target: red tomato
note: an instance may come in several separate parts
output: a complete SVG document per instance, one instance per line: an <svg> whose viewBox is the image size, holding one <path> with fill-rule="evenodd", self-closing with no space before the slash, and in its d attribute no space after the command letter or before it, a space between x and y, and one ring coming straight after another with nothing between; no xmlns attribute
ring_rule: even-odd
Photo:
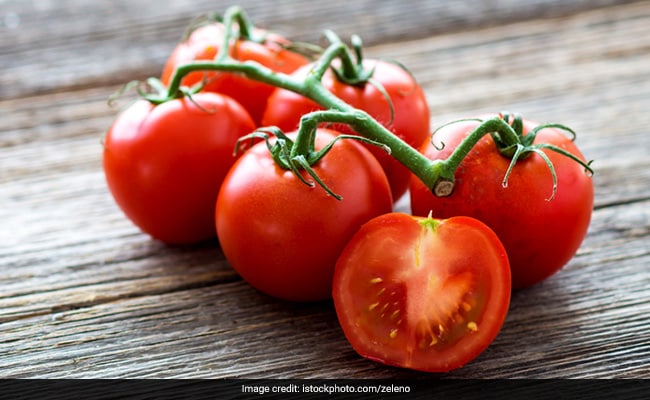
<svg viewBox="0 0 650 400"><path fill-rule="evenodd" d="M214 219L214 206L221 182L234 162L233 151L239 137L253 131L255 126L251 118L243 107L231 98L213 93L197 93L191 100L187 98L177 99L155 106L144 100L140 100L121 113L108 131L104 141L103 164L108 186L118 205L129 218L143 231L155 238L168 243L188 243L201 241L215 236Z"/></svg>
<svg viewBox="0 0 650 400"><path fill-rule="evenodd" d="M336 143L328 154L313 166L313 170L336 193L342 196L343 200L337 200L319 186L310 187L301 182L290 170L283 169L274 162L265 143L259 143L244 153L224 180L216 205L216 226L223 253L230 264L249 284L261 291L279 298L296 301L312 301L330 298L332 277L336 259L350 238L363 223L378 215L392 211L392 200L387 180L375 158L358 143L352 140L344 140ZM319 130L316 139L317 150L333 140L335 132ZM312 179L303 170L304 179Z"/></svg>
<svg viewBox="0 0 650 400"><path fill-rule="evenodd" d="M412 212L417 215L427 215L431 212L434 217L443 218L459 215L471 216L484 222L494 230L506 248L512 270L513 288L523 288L541 281L562 268L575 254L586 234L592 213L594 192L593 182L579 163L553 151L543 150L553 164L557 175L557 192L552 200L553 184L551 172L541 156L533 153L517 162L510 175L505 188L502 183L511 159L500 154L491 136L487 134L470 152L457 169L455 187L451 197L435 197L418 179L413 179L410 187ZM438 150L428 141L421 150L430 159L445 159L476 126L479 122L470 121L446 125L433 136L436 143L445 143L444 149ZM559 130L549 128L539 131L534 142L552 144L573 154L583 160L583 156L573 142ZM524 134L538 124L524 120Z"/></svg>
<svg viewBox="0 0 650 400"><path fill-rule="evenodd" d="M207 79L207 83L204 90L222 93L230 96L242 104L248 111L258 125L261 119L268 97L275 87L252 80L240 75L213 71L206 72L198 71L186 75L181 83L186 86L191 86ZM266 34L266 41L262 44L247 40L238 40L230 50L230 56L239 61L254 61L277 72L290 73L308 62L306 58L285 48L290 42L279 35L261 30L255 32L260 35ZM218 52L222 43L225 27L221 24L211 24L200 27L193 31L187 40L178 44L168 59L162 73L161 79L164 84L168 85L175 71L178 66L197 60L213 60Z"/></svg>
<svg viewBox="0 0 650 400"><path fill-rule="evenodd" d="M338 259L333 282L333 299L341 326L352 347L362 356L385 364L431 372L445 372L461 367L475 358L494 340L503 325L509 305L511 289L508 260L503 247L494 232L478 220L466 217L456 217L445 220L416 217L400 213L390 213L371 220L356 233Z"/></svg>
<svg viewBox="0 0 650 400"><path fill-rule="evenodd" d="M331 70L327 71L322 80L323 85L331 92L351 106L365 111L395 134L412 146L419 147L430 134L430 113L424 92L410 74L397 65L387 62L375 60L364 60L364 68L375 68L372 79L383 87L391 100L394 113L391 122L391 107L385 95L371 83L359 86L352 86L339 81ZM323 109L319 105L303 96L284 89L278 89L270 96L262 121L263 126L277 126L284 131L290 131L297 128L301 117L308 112ZM406 192L411 174L409 170L382 149L372 145L365 145L379 161L390 182L393 197L396 201ZM313 65L306 65L292 74L297 77L305 76ZM346 133L354 133L348 126L334 125L335 130Z"/></svg>

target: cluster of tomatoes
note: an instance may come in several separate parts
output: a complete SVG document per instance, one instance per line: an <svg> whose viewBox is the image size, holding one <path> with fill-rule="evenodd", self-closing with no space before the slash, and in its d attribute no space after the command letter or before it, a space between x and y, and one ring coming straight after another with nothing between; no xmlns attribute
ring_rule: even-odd
<svg viewBox="0 0 650 400"><path fill-rule="evenodd" d="M264 126L274 126L287 133L274 140L292 140L303 116L324 108L300 94L227 71L193 71L183 77L183 86L201 85L198 92L156 104L141 98L119 114L104 139L103 164L108 186L118 205L132 222L153 238L172 244L200 242L216 237L229 264L254 287L267 294L292 301L312 301L332 298L345 335L358 353L378 362L426 371L448 371L470 362L494 340L506 318L512 289L527 287L553 274L572 258L585 236L593 204L593 184L582 165L561 153L541 150L519 160L509 173L507 186L502 182L511 160L499 152L492 136L486 135L468 152L457 171L452 195L437 198L409 170L381 148L351 140L339 140L308 171L290 171L277 164L269 150L270 141L260 141L235 154L241 138ZM480 122L475 120L447 125L435 134L436 147L431 140L429 108L422 89L404 68L382 60L364 60L362 64L372 71L372 83L350 84L341 81L331 68L320 81L332 94L355 108L362 109L397 136L433 160L447 158ZM291 49L288 40L273 33L256 29L257 41L239 37L228 49L231 58L240 62L254 62L297 79L307 79L314 62ZM180 65L198 60L212 60L220 52L225 28L221 22L212 22L196 29L172 51L160 79L167 86ZM583 160L573 142L558 130L549 128L537 131L535 142L550 144ZM315 152L328 146L342 133L355 134L347 125L331 124L319 128L312 139ZM413 214L393 213L393 202L408 193ZM317 178L343 199L337 199L317 185L304 185ZM523 135L535 124L523 121ZM549 162L555 167L553 177L549 172Z"/></svg>

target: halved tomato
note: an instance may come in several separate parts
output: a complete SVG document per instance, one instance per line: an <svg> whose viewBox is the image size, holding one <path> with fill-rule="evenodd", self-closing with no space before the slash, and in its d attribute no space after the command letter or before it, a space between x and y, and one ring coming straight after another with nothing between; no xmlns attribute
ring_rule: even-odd
<svg viewBox="0 0 650 400"><path fill-rule="evenodd" d="M333 297L338 317L344 333L354 349L362 356L386 364L418 370L434 372L445 372L461 367L475 358L495 339L504 322L510 302L511 285L508 259L502 244L492 230L478 220L467 217L455 217L445 220L417 217L399 213L389 213L373 219L362 227L347 245L337 262L333 283Z"/></svg>

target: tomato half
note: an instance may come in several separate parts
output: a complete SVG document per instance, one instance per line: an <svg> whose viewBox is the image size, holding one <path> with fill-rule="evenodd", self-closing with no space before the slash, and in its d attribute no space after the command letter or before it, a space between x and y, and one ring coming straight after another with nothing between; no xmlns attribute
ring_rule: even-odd
<svg viewBox="0 0 650 400"><path fill-rule="evenodd" d="M492 343L503 325L509 305L511 289L509 264L505 250L495 234L484 223L468 217L456 217L445 220L416 217L400 213L390 213L371 220L356 233L338 259L333 282L333 299L341 326L352 347L362 356L386 364L428 372L445 372L461 367L475 358Z"/></svg>
<svg viewBox="0 0 650 400"><path fill-rule="evenodd" d="M273 160L265 143L259 143L246 151L233 167L224 181L216 205L216 226L222 250L229 263L249 284L261 291L279 298L297 301L312 301L330 298L332 277L337 257L351 237L363 223L378 215L392 211L392 200L387 180L377 161L364 147L351 139L337 142L326 156L313 165L313 169L326 185L344 199L338 201L319 186L310 187L301 182L293 173L278 166ZM316 139L317 150L333 140L336 133L319 129ZM313 179L303 170L302 175L308 180Z"/></svg>
<svg viewBox="0 0 650 400"><path fill-rule="evenodd" d="M543 150L554 166L557 176L557 191L552 200L553 180L549 168L541 156L534 153L516 162L505 187L501 185L511 160L500 154L491 136L487 135L472 149L456 171L454 192L448 197L436 197L418 180L414 178L410 186L411 205L413 214L424 216L430 213L435 217L444 218L459 215L471 216L484 222L494 230L506 248L512 270L513 288L523 288L541 281L562 268L575 254L586 234L592 213L594 192L593 181L579 163L554 151ZM437 131L433 139L437 143L445 143L444 149L440 150L427 141L421 150L429 159L445 159L478 124L475 120L448 125ZM556 129L547 128L538 132L534 143L548 143L567 151L584 160L583 156L574 143L564 134ZM538 124L524 120L523 130L524 134Z"/></svg>
<svg viewBox="0 0 650 400"><path fill-rule="evenodd" d="M103 165L108 186L117 204L136 226L156 239L169 243L192 243L215 237L214 218L214 205L222 181L236 159L233 153L237 140L256 129L252 119L243 107L231 98L213 93L197 93L191 100L187 98L177 99L155 106L144 100L136 102L120 114L110 128L104 140Z"/></svg>
<svg viewBox="0 0 650 400"><path fill-rule="evenodd" d="M419 147L430 134L430 113L424 92L411 75L401 67L389 62L368 59L363 62L364 68L375 69L371 79L376 83L369 82L356 87L339 81L330 68L322 78L323 85L332 93L350 105L365 111L396 135L412 146ZM286 132L297 128L301 117L309 112L322 109L319 105L303 96L284 89L276 89L269 98L261 123L266 126L277 126ZM382 149L372 145L365 145L379 161L390 182L393 198L397 201L407 190L411 173L408 169ZM306 65L294 72L293 77L304 77L313 65ZM354 133L348 126L332 125L335 130L346 133ZM377 84L382 86L392 102L393 113L391 116L391 106L383 92L377 88Z"/></svg>
<svg viewBox="0 0 650 400"><path fill-rule="evenodd" d="M259 125L268 98L275 87L235 74L212 71L197 71L186 75L182 81L182 85L191 86L206 80L205 91L217 92L231 96L246 108L255 122ZM230 56L239 61L254 61L277 72L290 73L308 62L305 57L286 48L290 42L280 35L262 30L256 30L257 35L266 35L264 43L259 43L248 40L237 40L230 50ZM186 40L178 44L169 57L164 67L160 80L166 85L170 82L175 71L178 66L197 60L211 60L215 58L222 44L225 29L223 24L217 23L200 27L193 31Z"/></svg>

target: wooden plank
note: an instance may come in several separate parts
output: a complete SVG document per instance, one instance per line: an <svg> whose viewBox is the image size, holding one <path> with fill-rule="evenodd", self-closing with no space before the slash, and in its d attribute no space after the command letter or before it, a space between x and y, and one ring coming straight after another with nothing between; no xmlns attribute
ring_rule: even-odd
<svg viewBox="0 0 650 400"><path fill-rule="evenodd" d="M184 247L167 247L139 233L113 204L102 177L100 139L117 112L107 107L105 98L128 79L146 76L160 67L171 38L201 3L178 2L170 9L136 1L99 4L66 0L67 8L44 9L26 17L31 2L5 1L0 7L15 10L27 30L0 42L0 58L5 72L0 77L0 363L1 377L424 377L428 375L381 366L357 357L343 337L330 303L302 304L285 303L257 293L235 275L214 243ZM650 3L640 2L569 14L573 1L560 13L506 25L480 24L468 31L472 17L448 25L453 32L430 36L423 27L392 27L383 33L386 42L367 48L366 55L401 59L424 85L433 113L434 125L468 114L505 109L524 112L530 118L562 121L578 130L578 143L587 157L595 159L596 209L588 237L576 257L561 272L536 287L514 293L511 311L501 334L487 352L451 377L650 377L650 319L650 253L648 246L650 215L650 142L644 128L649 125ZM293 12L342 26L364 11L361 7L344 18L323 18L312 9L280 3L277 10L265 3L253 11L261 16L274 16L281 26ZM369 31L388 19L422 21L408 12L388 6L357 26ZM100 63L97 57L117 52L123 46L131 64L123 73L115 73L116 60ZM35 82L25 78L47 65L52 75ZM6 61L20 58L34 66L23 69ZM90 70L69 67L86 56ZM45 39L45 50L35 44L49 30L58 32ZM457 6L446 4L447 16L458 12ZM53 63L55 53L71 56ZM530 11L542 3L527 3ZM77 18L79 26L64 22Z"/></svg>
<svg viewBox="0 0 650 400"><path fill-rule="evenodd" d="M240 281L199 288L121 299L80 309L55 311L51 314L3 324L4 334L0 342L5 368L19 376L65 377L70 376L99 377L194 377L219 376L244 377L352 377L413 378L423 374L383 367L357 357L343 338L330 303L302 304L285 303L260 294ZM650 354L648 324L650 320L650 304L647 299L650 270L638 270L650 262L650 250L635 255L650 230L650 202L645 201L629 210L627 206L609 207L595 212L593 227L611 234L591 235L581 252L563 271L538 286L515 292L509 317L500 335L485 354L450 376L491 378L506 377L650 377L646 362ZM618 219L620 227L610 226L611 219ZM628 217L620 221L622 211Z"/></svg>
<svg viewBox="0 0 650 400"><path fill-rule="evenodd" d="M4 23L0 25L3 39L0 43L0 98L71 88L95 87L100 84L115 84L159 74L165 59L190 21L199 14L213 11L222 12L233 3L228 1L200 0L189 1L117 0L100 4L78 0L27 2L20 0L7 0L0 3L0 13ZM320 38L324 29L333 29L345 38L358 33L369 44L426 36L447 31L535 18L565 15L584 9L624 3L620 0L546 0L531 2L508 0L493 2L474 0L461 2L417 0L409 2L407 7L395 1L315 1L297 2L290 0L263 2L256 0L239 1L258 25L276 30L298 40L315 42Z"/></svg>

